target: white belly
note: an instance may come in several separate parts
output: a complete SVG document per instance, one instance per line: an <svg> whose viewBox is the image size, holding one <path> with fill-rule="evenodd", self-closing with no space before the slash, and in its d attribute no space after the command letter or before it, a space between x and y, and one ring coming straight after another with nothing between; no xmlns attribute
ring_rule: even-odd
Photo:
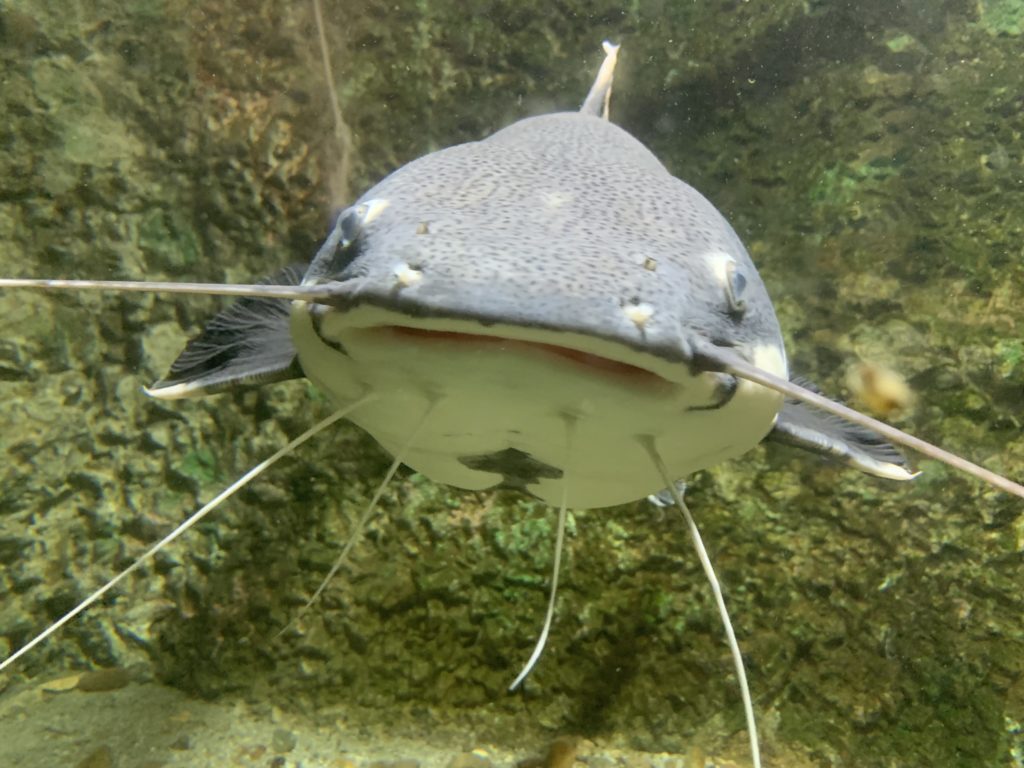
<svg viewBox="0 0 1024 768"><path fill-rule="evenodd" d="M317 335L307 305L297 302L292 313L292 331L304 373L340 406L371 392L375 397L349 417L407 465L438 482L475 491L503 483L521 487L549 503L558 506L566 486L570 508L594 508L629 502L660 490L665 485L642 441L651 438L674 479L747 452L769 432L782 402L778 394L743 380L723 407L696 411L720 400L719 381L711 374L690 375L690 369L601 340L539 330L410 318L368 306L324 317ZM762 350L756 363L785 377L785 360L774 350ZM324 342L324 338L341 345L347 355Z"/></svg>

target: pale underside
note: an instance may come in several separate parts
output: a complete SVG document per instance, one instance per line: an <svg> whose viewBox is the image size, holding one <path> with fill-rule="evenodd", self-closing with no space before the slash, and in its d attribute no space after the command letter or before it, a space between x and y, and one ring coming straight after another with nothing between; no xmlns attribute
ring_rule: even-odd
<svg viewBox="0 0 1024 768"><path fill-rule="evenodd" d="M521 488L556 506L565 498L571 508L594 508L629 502L663 489L664 483L642 440L650 437L673 477L679 478L747 452L770 431L783 399L778 393L743 380L723 405L722 378L715 373L691 373L691 368L599 338L520 327L481 324L465 320L417 318L371 306L324 314L316 332L308 303L294 302L291 331L303 368L311 380L341 406L370 394L374 397L348 417L373 435L392 454L437 482L478 491L500 485ZM785 378L786 363L773 347L749 350L755 364ZM412 441L413 428L429 413Z"/></svg>

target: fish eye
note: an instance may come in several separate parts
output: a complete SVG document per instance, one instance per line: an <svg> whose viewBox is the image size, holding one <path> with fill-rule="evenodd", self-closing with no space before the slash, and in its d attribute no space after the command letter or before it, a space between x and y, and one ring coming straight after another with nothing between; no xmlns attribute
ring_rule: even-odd
<svg viewBox="0 0 1024 768"><path fill-rule="evenodd" d="M748 279L733 255L724 251L713 251L705 255L706 262L717 284L725 292L726 304L725 310L737 322L745 312L747 307L746 292L748 284Z"/></svg>
<svg viewBox="0 0 1024 768"><path fill-rule="evenodd" d="M730 259L726 264L726 271L725 290L730 314L741 315L745 312L747 303L744 294L748 280L735 261Z"/></svg>
<svg viewBox="0 0 1024 768"><path fill-rule="evenodd" d="M339 216L336 226L341 235L341 247L347 247L360 235L364 227L376 218L389 204L387 200L381 199L374 199L345 209Z"/></svg>
<svg viewBox="0 0 1024 768"><path fill-rule="evenodd" d="M367 224L377 217L388 205L388 201L383 199L373 199L344 209L338 216L332 232L320 249L303 278L303 284L314 284L319 280L336 279L357 257L362 247L360 239Z"/></svg>
<svg viewBox="0 0 1024 768"><path fill-rule="evenodd" d="M339 231L342 239L340 245L343 247L347 246L357 238L362 228L363 222L363 216L360 211L361 206L357 207L353 206L343 211L340 215L337 222L336 227Z"/></svg>

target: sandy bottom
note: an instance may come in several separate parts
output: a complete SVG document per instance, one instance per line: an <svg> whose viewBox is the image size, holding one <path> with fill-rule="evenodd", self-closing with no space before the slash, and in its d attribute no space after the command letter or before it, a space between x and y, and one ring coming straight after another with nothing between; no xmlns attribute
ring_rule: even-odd
<svg viewBox="0 0 1024 768"><path fill-rule="evenodd" d="M440 726L401 722L368 724L360 718L350 718L342 711L320 712L308 717L238 700L201 701L160 683L125 680L93 680L78 673L52 681L11 687L0 695L0 766L91 768L149 768L185 766L288 768L480 768L517 765L526 768L568 768L575 765L596 768L704 768L749 765L749 756L713 757L695 749L684 755L640 753L586 740L576 743L575 753L550 749L554 737L530 738L530 744L506 745L479 742L471 728L449 723Z"/></svg>

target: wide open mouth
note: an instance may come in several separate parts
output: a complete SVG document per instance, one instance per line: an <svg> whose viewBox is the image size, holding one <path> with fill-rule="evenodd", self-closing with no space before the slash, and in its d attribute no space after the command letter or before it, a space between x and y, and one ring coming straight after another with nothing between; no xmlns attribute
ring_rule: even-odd
<svg viewBox="0 0 1024 768"><path fill-rule="evenodd" d="M587 370L602 376L628 381L629 385L661 387L669 383L666 379L645 368L582 350L545 342L516 339L500 336L430 329L396 325L383 325L365 329L372 334L387 336L419 344L439 343L464 345L468 348L482 347L534 354L539 353L553 356L581 369Z"/></svg>

